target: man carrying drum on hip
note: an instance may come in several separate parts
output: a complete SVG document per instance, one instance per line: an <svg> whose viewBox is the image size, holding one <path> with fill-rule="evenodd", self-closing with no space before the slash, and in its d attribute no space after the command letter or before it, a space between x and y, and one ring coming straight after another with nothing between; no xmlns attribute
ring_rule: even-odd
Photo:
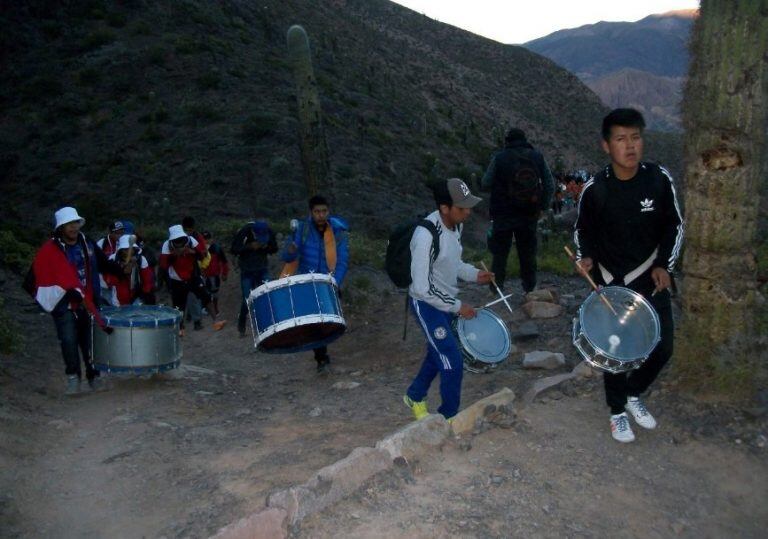
<svg viewBox="0 0 768 539"><path fill-rule="evenodd" d="M100 301L99 293L100 289L99 272L119 275L123 270L118 264L107 259L100 247L80 231L85 222L74 207L63 207L54 213L54 236L44 243L35 256L30 272L25 280L24 287L45 311L52 315L61 347L67 378L66 395L79 394L82 376L81 355L89 388L96 391L100 387L99 372L92 366L91 349L91 323L89 315L94 316L100 322L97 307ZM110 333L112 329L102 325L102 329Z"/></svg>
<svg viewBox="0 0 768 539"><path fill-rule="evenodd" d="M345 221L337 216L331 216L328 202L323 196L315 195L309 199L310 216L302 221L298 221L287 246L281 254L281 258L286 264L280 276L281 278L298 273L325 273L333 276L340 290L347 271L349 259L348 238L349 227ZM314 356L317 363L317 372L321 374L329 372L330 358L325 345L314 349Z"/></svg>
<svg viewBox="0 0 768 539"><path fill-rule="evenodd" d="M461 233L463 223L470 217L471 209L482 199L473 195L463 181L457 178L452 178L434 185L434 196L438 209L424 218L435 225L439 242L439 255L433 260L433 232L422 226L416 227L410 243L411 259L411 284L409 288L412 309L426 338L427 352L420 369L403 399L417 420L429 415L426 399L429 388L436 375L440 373L440 390L442 403L438 410L446 419L451 419L459 410L463 369L463 358L460 346L452 331L452 320L456 315L472 319L476 314L475 309L457 298L458 290L457 279L482 284L490 283L494 274L480 270L462 261Z"/></svg>
<svg viewBox="0 0 768 539"><path fill-rule="evenodd" d="M606 400L611 412L610 424L613 438L621 442L631 442L635 439L626 412L630 413L640 427L654 429L657 423L639 397L648 388L671 357L673 349L673 323L670 297L671 275L682 248L684 226L673 181L669 173L659 165L642 161L644 118L635 109L616 109L604 118L602 126L602 147L612 162L583 186L574 237L577 248L577 262L584 270L590 271L599 284L624 286L642 295L648 300L659 315L661 340L649 357L639 368L629 373L604 373Z"/></svg>

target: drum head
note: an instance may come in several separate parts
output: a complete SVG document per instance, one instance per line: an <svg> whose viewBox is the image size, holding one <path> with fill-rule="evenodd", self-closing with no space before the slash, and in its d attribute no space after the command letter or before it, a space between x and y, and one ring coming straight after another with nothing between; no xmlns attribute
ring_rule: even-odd
<svg viewBox="0 0 768 539"><path fill-rule="evenodd" d="M172 326L180 322L182 316L181 312L170 307L158 305L130 305L119 307L105 307L100 310L103 319L108 326L117 327L147 327Z"/></svg>
<svg viewBox="0 0 768 539"><path fill-rule="evenodd" d="M619 316L614 314L601 300L599 295L593 291L581 307L579 313L580 330L599 354L621 361L632 361L649 356L660 339L660 326L657 313L647 300L641 295L627 288L615 286L602 288L601 293L610 301Z"/></svg>
<svg viewBox="0 0 768 539"><path fill-rule="evenodd" d="M505 324L497 315L488 309L479 309L476 317L471 319L459 318L456 324L456 333L464 351L478 361L485 363L497 363L503 361L510 353L511 345L509 333Z"/></svg>

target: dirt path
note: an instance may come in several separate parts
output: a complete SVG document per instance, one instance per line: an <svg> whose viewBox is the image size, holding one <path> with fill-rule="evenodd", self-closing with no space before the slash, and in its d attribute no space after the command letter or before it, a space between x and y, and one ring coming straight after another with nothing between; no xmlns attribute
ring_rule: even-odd
<svg viewBox="0 0 768 539"><path fill-rule="evenodd" d="M417 368L425 345L412 319L407 340L402 342L402 296L388 293L384 277L359 268L349 277L366 276L369 284L345 295L348 334L330 348L335 372L328 376L317 376L311 354L276 356L254 353L251 339L239 339L233 322L239 300L235 275L224 287L222 304L231 322L221 333L189 331L184 340L183 368L153 377L110 377L111 391L65 399L60 354L49 315L41 315L7 282L7 305L17 310L29 344L24 351L3 362L0 373L0 536L18 537L202 537L262 506L269 491L305 481L313 471L344 457L353 447L369 445L411 420L399 399ZM685 409L675 421L697 416L674 445L667 442L670 432L663 429L628 448L618 447L609 437L599 384L594 379L556 391L526 412L530 429L490 431L477 438L470 452L448 448L435 462L425 459L406 488L445 493L445 500L468 500L472 509L457 509L444 519L431 509L417 510L402 522L388 507L385 497L402 498L398 490L381 490L382 511L393 520L386 526L370 517L371 530L394 530L395 534L505 536L505 530L548 534L534 526L512 498L502 503L504 496L520 495L519 484L529 485L532 511L547 505L551 510L531 520L543 526L552 519L579 523L584 534L611 535L609 522L624 522L628 505L638 503L650 514L661 510L654 529L640 519L631 521L638 531L668 535L671 524L687 530L736 530L737 536L752 533L730 502L752 487L755 500L767 499L757 483L766 483L765 450L756 446L766 421L736 417L728 410L711 410L704 415ZM563 350L572 362L577 358L568 342L570 317L565 317L539 322L540 338L521 344L517 353L491 375L466 375L463 399L466 404L508 385L519 394L542 373L519 368L521 352L536 349ZM306 537L340 536L341 530L322 529L323 522L307 522ZM748 500L741 504L751 522L765 524L765 515ZM565 291L585 292L578 281L552 278L551 283ZM489 299L485 288L469 287L465 294L477 304ZM349 520L350 530L369 521L358 509L346 511L341 506L339 519L356 511L361 518ZM495 469L507 469L499 485L482 486ZM473 511L495 516L488 528L476 525ZM700 513L709 515L716 527L693 527ZM333 388L339 382L358 382L354 389ZM618 474L620 464L627 464L631 474L625 478ZM671 504L675 498L688 500L693 505ZM645 471L632 470L641 463L652 463ZM520 478L503 462L519 467ZM725 513L715 513L713 504L723 506ZM673 403L673 392L659 394ZM354 503L371 505L376 497ZM745 441L739 446L732 442L737 435ZM462 470L454 476L445 474L449 469ZM570 528L554 528L568 536ZM618 505L604 504L615 497Z"/></svg>
<svg viewBox="0 0 768 539"><path fill-rule="evenodd" d="M600 402L589 396L533 404L521 414L516 428L491 430L472 438L471 448L456 443L403 469L374 479L354 497L302 523L296 537L413 538L462 537L764 537L768 519L768 465L764 454L756 456L713 441L677 441L672 437L678 426L672 414L661 412L659 430L639 432L636 443L620 447L606 434L605 415Z"/></svg>

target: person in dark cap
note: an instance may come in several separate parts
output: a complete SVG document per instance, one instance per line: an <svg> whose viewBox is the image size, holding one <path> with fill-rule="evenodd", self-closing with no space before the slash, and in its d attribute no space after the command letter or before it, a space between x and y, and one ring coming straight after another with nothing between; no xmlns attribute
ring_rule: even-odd
<svg viewBox="0 0 768 539"><path fill-rule="evenodd" d="M506 135L504 148L495 153L481 182L482 189L491 192L490 213L492 224L488 241L488 246L493 258L491 270L495 274L498 285L503 289L506 276L507 260L513 239L516 244L523 290L527 293L536 287L537 224L541 213L549 208L554 191L554 180L542 154L527 141L525 133L520 128L510 128Z"/></svg>
<svg viewBox="0 0 768 539"><path fill-rule="evenodd" d="M452 331L452 323L455 317L473 318L477 313L472 306L458 299L458 279L485 284L490 282L494 274L479 269L461 260L461 235L464 222L470 217L471 209L482 200L473 195L465 183L456 177L436 184L433 188L437 209L424 218L434 226L439 243L439 255L433 261L432 256L434 236L430 230L422 226L416 227L410 243L411 257L411 284L409 288L410 305L425 336L427 352L420 369L403 398L417 420L429 415L426 398L430 386L435 377L440 374L440 391L442 403L437 411L447 419L451 419L459 411L463 366L463 358L461 349Z"/></svg>

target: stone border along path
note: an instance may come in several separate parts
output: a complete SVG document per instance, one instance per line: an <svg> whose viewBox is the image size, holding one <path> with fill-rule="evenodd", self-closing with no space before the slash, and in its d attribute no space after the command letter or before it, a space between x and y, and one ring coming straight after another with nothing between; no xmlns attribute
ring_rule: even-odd
<svg viewBox="0 0 768 539"><path fill-rule="evenodd" d="M458 436L469 434L483 420L503 408L510 410L515 397L513 390L505 388L500 391L478 401L458 413L450 423L437 413L419 421L412 422L376 443L374 447L357 447L346 457L317 471L310 480L303 484L275 492L268 496L265 508L220 529L211 539L286 539L289 530L305 518L352 494L365 482L376 474L391 468L396 464L405 462L443 444L451 434Z"/></svg>

